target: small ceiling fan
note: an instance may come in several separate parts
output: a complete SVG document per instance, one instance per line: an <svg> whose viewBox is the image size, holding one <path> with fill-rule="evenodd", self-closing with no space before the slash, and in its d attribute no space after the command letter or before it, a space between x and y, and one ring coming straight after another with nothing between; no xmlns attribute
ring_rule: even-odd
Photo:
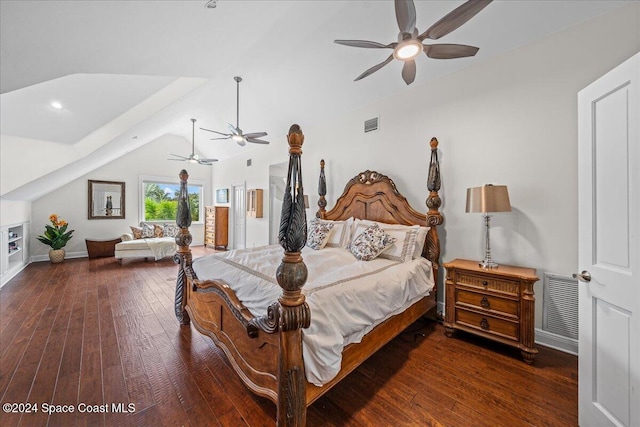
<svg viewBox="0 0 640 427"><path fill-rule="evenodd" d="M416 12L413 0L395 0L395 8L396 18L400 31L397 42L393 42L385 45L377 42L361 40L334 40L335 43L353 47L370 48L386 48L393 49L393 53L383 62L368 69L353 81L357 81L375 72L392 61L394 58L404 62L402 73L403 79L408 86L414 81L416 73L416 65L414 59L423 51L429 58L440 59L448 59L474 56L480 48L457 44L438 44L428 45L421 43L426 39L436 40L450 33L465 23L487 6L493 0L469 0L446 15L420 35L416 26Z"/></svg>
<svg viewBox="0 0 640 427"><path fill-rule="evenodd" d="M245 146L246 143L269 144L269 142L264 140L258 139L262 137L267 136L267 132L259 132L243 134L242 130L239 127L239 84L242 80L242 78L237 76L233 78L237 84L237 107L236 126L228 124L229 129L231 133L227 134L204 128L199 129L221 135L223 137L213 138L210 139L214 140L231 139L237 142L241 146Z"/></svg>
<svg viewBox="0 0 640 427"><path fill-rule="evenodd" d="M170 153L171 156L175 156L177 158L171 158L167 160L183 161L187 161L191 163L196 163L204 165L210 165L214 162L218 162L218 159L214 159L200 158L198 154L195 154L195 125L196 119L192 118L192 153L187 157L182 156Z"/></svg>

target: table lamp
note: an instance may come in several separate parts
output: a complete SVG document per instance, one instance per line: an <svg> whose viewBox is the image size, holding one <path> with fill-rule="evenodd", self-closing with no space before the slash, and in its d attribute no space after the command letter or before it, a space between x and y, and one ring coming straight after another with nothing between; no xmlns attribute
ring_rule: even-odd
<svg viewBox="0 0 640 427"><path fill-rule="evenodd" d="M493 261L491 257L490 238L490 217L489 213L496 212L510 212L511 210L507 186L487 184L481 187L467 188L466 209L466 213L483 213L485 224L485 257L483 261L478 264L483 268L497 268L498 264Z"/></svg>

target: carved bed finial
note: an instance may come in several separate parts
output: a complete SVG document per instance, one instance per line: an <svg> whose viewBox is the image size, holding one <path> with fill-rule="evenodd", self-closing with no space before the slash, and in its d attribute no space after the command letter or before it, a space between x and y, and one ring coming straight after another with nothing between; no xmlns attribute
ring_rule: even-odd
<svg viewBox="0 0 640 427"><path fill-rule="evenodd" d="M429 195L426 202L428 208L427 217L427 226L432 227L429 231L430 237L425 248L427 252L427 258L432 261L434 268L434 279L437 284L437 272L439 265L434 260L440 260L440 245L438 235L435 226L443 224L443 217L439 210L441 204L441 200L438 192L441 186L441 182L439 164L437 150L439 142L434 136L430 141L431 156L430 161L428 174L427 187L429 191Z"/></svg>
<svg viewBox="0 0 640 427"><path fill-rule="evenodd" d="M320 172L318 188L318 192L319 196L318 205L319 208L316 214L316 217L321 218L325 217L327 202L325 197L326 195L326 179L324 170L325 166L325 162L323 158L320 162Z"/></svg>
<svg viewBox="0 0 640 427"><path fill-rule="evenodd" d="M186 275L188 272L193 274L192 268L192 254L189 246L192 241L192 236L189 231L189 227L192 222L187 182L189 176L186 170L182 169L179 174L180 184L176 222L180 231L175 237L175 241L178 246L177 251L173 258L174 262L180 265L177 277L176 284L175 302L174 304L176 317L182 325L187 325L190 321L188 314L185 309L186 299Z"/></svg>
<svg viewBox="0 0 640 427"><path fill-rule="evenodd" d="M301 291L307 279L307 269L300 252L306 243L307 229L301 166L302 145L304 141L304 136L299 126L294 124L290 128L288 136L289 150L289 167L282 208L278 240L284 250L284 256L276 272L276 279L283 291L277 302L269 306L267 315L251 319L248 326L248 333L255 336L259 330L269 333L279 333L279 345L277 407L277 426L304 426L306 421L306 404L304 366L302 355L302 328L308 328L310 324L310 310Z"/></svg>

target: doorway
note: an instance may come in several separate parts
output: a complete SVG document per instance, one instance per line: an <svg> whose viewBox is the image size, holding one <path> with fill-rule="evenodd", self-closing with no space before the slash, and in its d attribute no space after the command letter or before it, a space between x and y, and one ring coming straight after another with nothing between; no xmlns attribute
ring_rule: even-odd
<svg viewBox="0 0 640 427"><path fill-rule="evenodd" d="M278 244L278 238L280 223L282 205L285 191L286 182L288 171L288 162L284 162L269 166L269 245Z"/></svg>
<svg viewBox="0 0 640 427"><path fill-rule="evenodd" d="M231 206L233 226L233 249L244 249L246 246L246 182L232 185L233 197Z"/></svg>

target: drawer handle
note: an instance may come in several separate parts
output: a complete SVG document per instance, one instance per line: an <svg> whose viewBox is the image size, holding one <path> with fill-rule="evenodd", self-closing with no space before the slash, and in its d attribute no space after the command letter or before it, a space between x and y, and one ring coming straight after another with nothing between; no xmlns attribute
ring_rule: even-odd
<svg viewBox="0 0 640 427"><path fill-rule="evenodd" d="M480 327L484 330L488 330L489 328L489 324L486 318L482 318L481 322L480 323Z"/></svg>
<svg viewBox="0 0 640 427"><path fill-rule="evenodd" d="M488 284L488 281L484 281L481 283L485 286L489 285Z"/></svg>
<svg viewBox="0 0 640 427"><path fill-rule="evenodd" d="M488 300L486 296L483 296L480 302L481 306L484 308L489 308L490 306L489 300Z"/></svg>

